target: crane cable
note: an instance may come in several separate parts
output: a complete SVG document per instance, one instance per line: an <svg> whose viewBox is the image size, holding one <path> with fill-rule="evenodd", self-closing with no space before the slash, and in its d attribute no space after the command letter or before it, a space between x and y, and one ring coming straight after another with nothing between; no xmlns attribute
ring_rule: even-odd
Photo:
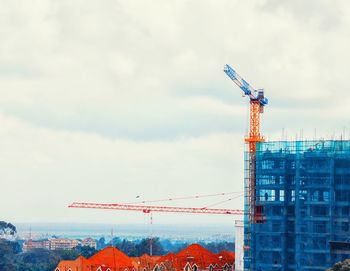
<svg viewBox="0 0 350 271"><path fill-rule="evenodd" d="M240 194L236 196L223 201L217 202L202 208L202 209L206 209L211 207L216 206L221 204L232 200L242 196L245 194L243 193Z"/></svg>
<svg viewBox="0 0 350 271"><path fill-rule="evenodd" d="M235 194L240 194L239 196L244 193L241 191L236 191L234 192L220 193L214 194L200 195L183 197L171 198L162 199L154 200L149 200L132 202L124 203L125 204L137 204L152 203L166 201L186 200L191 199L196 199L208 197L223 196Z"/></svg>

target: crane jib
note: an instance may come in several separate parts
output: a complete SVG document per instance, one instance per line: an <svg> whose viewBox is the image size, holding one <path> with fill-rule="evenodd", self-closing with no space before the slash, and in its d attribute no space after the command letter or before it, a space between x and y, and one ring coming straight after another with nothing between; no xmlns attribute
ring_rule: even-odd
<svg viewBox="0 0 350 271"><path fill-rule="evenodd" d="M259 101L261 106L264 106L268 104L268 99L264 97L264 91L262 90L257 90L255 89L245 80L230 66L227 63L224 67L224 71L237 86L243 91L245 96L250 96L248 97L252 100L257 100Z"/></svg>

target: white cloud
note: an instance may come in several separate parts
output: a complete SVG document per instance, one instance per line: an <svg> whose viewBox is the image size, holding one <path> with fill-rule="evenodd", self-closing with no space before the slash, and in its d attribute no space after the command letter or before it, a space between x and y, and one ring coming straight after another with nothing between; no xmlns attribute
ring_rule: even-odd
<svg viewBox="0 0 350 271"><path fill-rule="evenodd" d="M348 129L348 101L350 97L346 90L350 87L347 73L349 60L349 5L347 1L274 1L270 0L244 1L155 1L151 3L140 1L31 1L16 1L0 2L0 95L2 162L5 167L0 180L8 195L0 200L12 203L0 211L6 218L20 220L62 220L75 218L63 207L73 199L102 201L116 199L127 200L135 195L135 186L150 198L156 198L160 195L175 195L192 194L199 189L204 193L232 190L242 186L242 140L248 118L245 99L241 98L240 91L223 73L222 66L228 62L249 82L257 88L265 88L270 103L264 114L264 134L278 137L283 127L292 135L303 129L305 134L313 134L316 127L320 136L327 136L330 132ZM16 189L19 200L14 199L10 187ZM87 212L80 219L90 220ZM51 202L43 208L42 202Z"/></svg>

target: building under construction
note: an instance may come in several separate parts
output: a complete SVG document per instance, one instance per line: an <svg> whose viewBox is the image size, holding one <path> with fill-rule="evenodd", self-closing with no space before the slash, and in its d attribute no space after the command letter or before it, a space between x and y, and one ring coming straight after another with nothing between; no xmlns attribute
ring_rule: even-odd
<svg viewBox="0 0 350 271"><path fill-rule="evenodd" d="M245 207L246 212L245 221L245 247L244 270L325 270L337 262L350 257L350 233L349 229L350 213L350 141L321 140L323 141L295 141L257 142L255 153L247 150L245 154L245 192L246 196ZM254 219L249 217L252 197L254 197ZM252 173L255 174L254 195L251 195L252 191L251 183Z"/></svg>

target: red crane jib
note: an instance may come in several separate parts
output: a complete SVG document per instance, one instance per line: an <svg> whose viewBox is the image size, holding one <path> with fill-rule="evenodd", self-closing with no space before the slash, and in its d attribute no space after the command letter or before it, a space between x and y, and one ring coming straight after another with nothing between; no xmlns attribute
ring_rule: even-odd
<svg viewBox="0 0 350 271"><path fill-rule="evenodd" d="M160 206L131 205L127 204L115 204L95 203L75 202L68 206L70 208L77 208L100 209L114 210L135 211L140 211L146 213L157 212L180 213L206 214L211 214L232 215L244 215L244 211L239 209L232 209L210 208L198 208L182 207Z"/></svg>

